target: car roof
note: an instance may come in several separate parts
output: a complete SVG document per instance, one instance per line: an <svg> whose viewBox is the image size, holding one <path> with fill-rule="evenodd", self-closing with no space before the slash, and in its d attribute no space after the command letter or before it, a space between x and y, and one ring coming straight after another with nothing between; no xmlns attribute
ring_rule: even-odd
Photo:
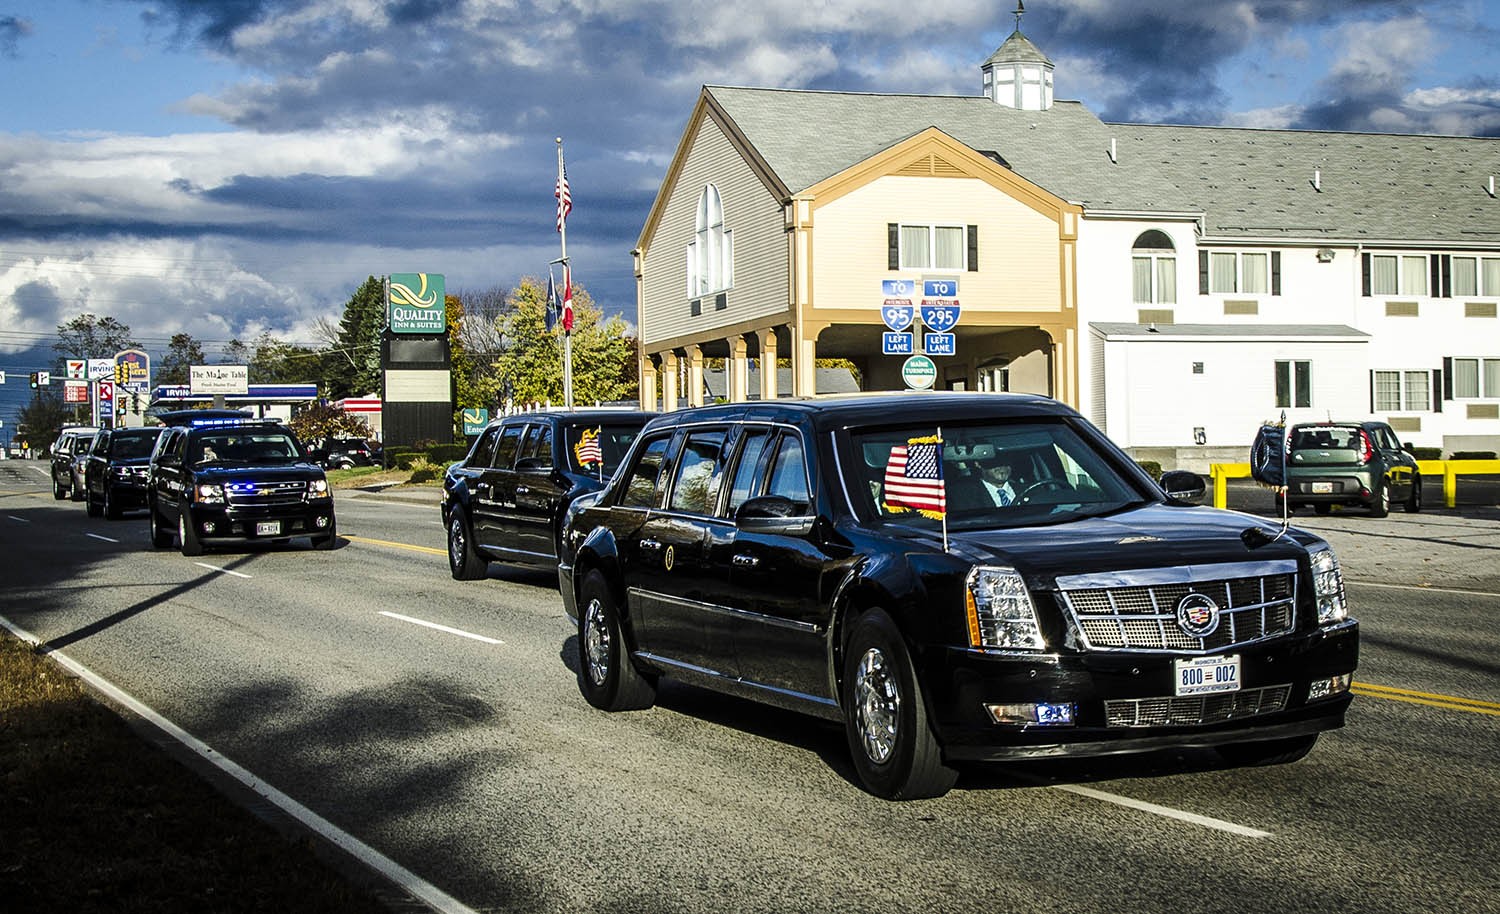
<svg viewBox="0 0 1500 914"><path fill-rule="evenodd" d="M662 414L649 425L650 430L697 422L748 420L798 422L806 421L821 429L870 425L883 425L917 419L925 423L966 422L977 418L1078 417L1077 412L1059 401L1041 395L1008 393L986 393L955 391L930 391L926 392L879 392L798 398L780 398L774 401L754 401L689 408Z"/></svg>
<svg viewBox="0 0 1500 914"><path fill-rule="evenodd" d="M558 409L540 410L510 415L491 420L489 427L494 427L507 422L514 423L525 421L552 420L571 423L600 424L617 424L633 422L644 423L658 416L658 412L624 408L597 407L585 409L573 410Z"/></svg>

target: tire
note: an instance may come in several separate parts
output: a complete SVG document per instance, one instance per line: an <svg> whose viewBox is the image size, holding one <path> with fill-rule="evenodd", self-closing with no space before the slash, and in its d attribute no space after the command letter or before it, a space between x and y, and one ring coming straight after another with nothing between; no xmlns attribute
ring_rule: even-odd
<svg viewBox="0 0 1500 914"><path fill-rule="evenodd" d="M182 556L201 556L204 552L204 548L189 518L188 512L184 509L178 515L178 536L180 540L180 549Z"/></svg>
<svg viewBox="0 0 1500 914"><path fill-rule="evenodd" d="M311 538L311 544L313 549L323 551L331 550L335 547L337 538L336 529L331 529L329 533L325 535L315 536Z"/></svg>
<svg viewBox="0 0 1500 914"><path fill-rule="evenodd" d="M76 502L85 500L86 493L78 485L71 485L69 491L69 497L71 501Z"/></svg>
<svg viewBox="0 0 1500 914"><path fill-rule="evenodd" d="M1217 752L1226 761L1239 766L1267 766L1293 763L1305 757L1314 747L1318 739L1318 734L1275 740L1224 745L1217 747Z"/></svg>
<svg viewBox="0 0 1500 914"><path fill-rule="evenodd" d="M63 488L54 475L52 480L53 496L55 500L61 500L65 499L67 495L67 491Z"/></svg>
<svg viewBox="0 0 1500 914"><path fill-rule="evenodd" d="M846 735L855 770L865 788L875 795L896 801L943 796L957 780L957 771L945 765L927 714L924 696L906 646L895 624L883 610L872 610L859 617L851 628L844 657L843 698Z"/></svg>
<svg viewBox="0 0 1500 914"><path fill-rule="evenodd" d="M101 505L94 498L92 492L85 491L85 505L87 517L99 517L104 513Z"/></svg>
<svg viewBox="0 0 1500 914"><path fill-rule="evenodd" d="M450 512L447 535L448 541L448 553L451 575L456 580L479 580L487 577L488 561L474 549L470 528L463 510L455 508Z"/></svg>
<svg viewBox="0 0 1500 914"><path fill-rule="evenodd" d="M173 535L169 527L162 526L155 502L149 502L148 506L150 533L150 537L153 548L159 549L168 548L172 545Z"/></svg>
<svg viewBox="0 0 1500 914"><path fill-rule="evenodd" d="M618 608L606 580L598 570L589 572L583 583L579 603L579 678L580 690L590 705L610 712L651 708L656 699L656 682L639 671L633 663L624 637Z"/></svg>
<svg viewBox="0 0 1500 914"><path fill-rule="evenodd" d="M104 515L107 520L119 520L123 513L120 507L118 499L114 496L112 487L106 486L103 501L102 510Z"/></svg>
<svg viewBox="0 0 1500 914"><path fill-rule="evenodd" d="M1315 513L1319 515L1329 515L1332 509L1332 505L1328 503L1318 503L1314 505Z"/></svg>
<svg viewBox="0 0 1500 914"><path fill-rule="evenodd" d="M1406 513L1419 513L1422 509L1422 481L1420 475L1414 474L1410 493L1406 501L1403 506Z"/></svg>
<svg viewBox="0 0 1500 914"><path fill-rule="evenodd" d="M1391 502L1389 485L1383 479L1377 481L1375 490L1372 494L1369 506L1370 516L1376 518L1384 518L1389 515Z"/></svg>

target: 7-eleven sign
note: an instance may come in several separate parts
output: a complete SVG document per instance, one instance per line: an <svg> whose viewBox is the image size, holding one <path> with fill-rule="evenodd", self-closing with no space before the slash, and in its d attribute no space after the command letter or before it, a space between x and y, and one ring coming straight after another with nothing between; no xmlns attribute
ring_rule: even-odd
<svg viewBox="0 0 1500 914"><path fill-rule="evenodd" d="M75 380L86 379L87 375L87 361L82 359L68 359L66 362L66 378Z"/></svg>

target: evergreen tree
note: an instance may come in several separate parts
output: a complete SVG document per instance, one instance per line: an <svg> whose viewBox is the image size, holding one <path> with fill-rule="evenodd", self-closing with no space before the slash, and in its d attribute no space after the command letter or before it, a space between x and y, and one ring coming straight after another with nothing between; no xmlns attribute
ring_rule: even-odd
<svg viewBox="0 0 1500 914"><path fill-rule="evenodd" d="M379 393L383 387L380 365L382 333L386 325L386 304L384 282L370 275L346 304L327 378L329 397L333 399Z"/></svg>

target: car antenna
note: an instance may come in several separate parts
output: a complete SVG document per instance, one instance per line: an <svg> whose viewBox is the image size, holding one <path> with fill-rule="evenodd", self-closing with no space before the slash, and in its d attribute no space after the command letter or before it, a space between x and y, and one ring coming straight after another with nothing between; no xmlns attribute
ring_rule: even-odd
<svg viewBox="0 0 1500 914"><path fill-rule="evenodd" d="M1280 493L1281 523L1280 528L1273 536L1260 526L1246 528L1240 533L1240 538L1248 548L1257 549L1278 541L1288 532L1290 524L1289 511L1289 488L1286 469L1287 459L1286 413L1282 411L1278 424L1262 426L1251 449L1251 472L1255 479L1268 485Z"/></svg>

